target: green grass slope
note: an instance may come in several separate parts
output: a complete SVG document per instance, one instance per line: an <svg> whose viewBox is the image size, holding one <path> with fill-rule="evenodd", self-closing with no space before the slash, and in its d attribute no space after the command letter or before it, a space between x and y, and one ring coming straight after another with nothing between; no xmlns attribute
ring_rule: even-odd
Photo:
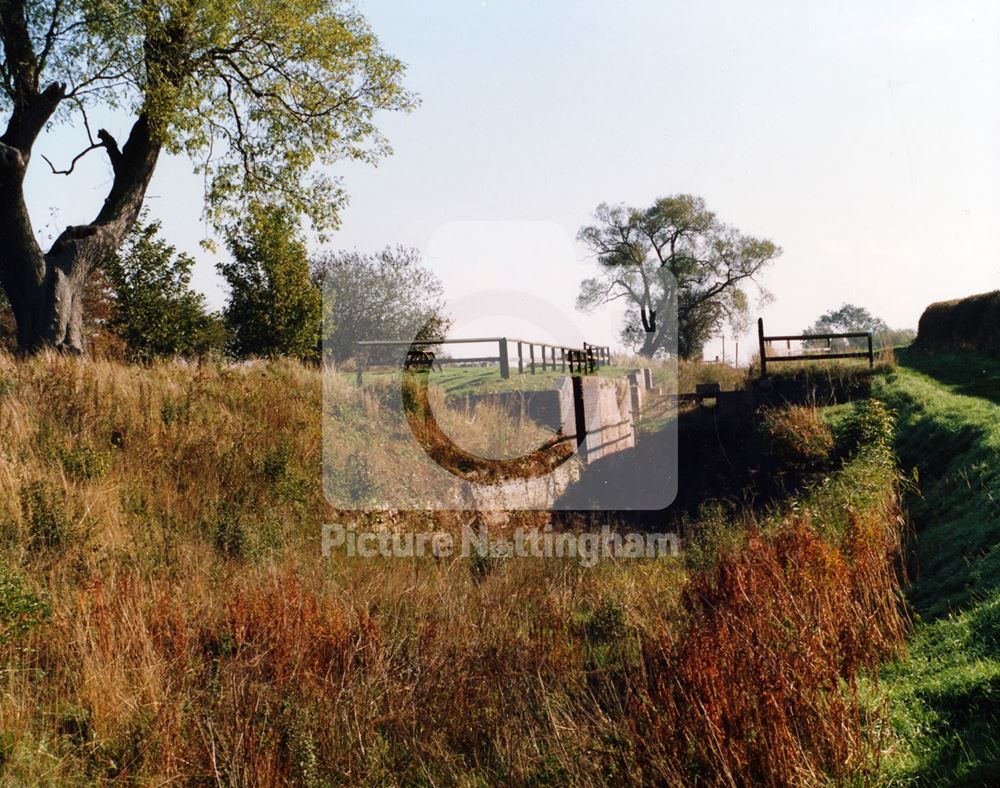
<svg viewBox="0 0 1000 788"><path fill-rule="evenodd" d="M901 367L882 393L898 413L897 453L904 468L916 468L920 490L909 506L915 529L909 598L916 618L908 658L884 669L882 688L889 699L895 734L885 762L887 782L901 784L1000 785L1000 359L974 354L925 356L909 350L900 354Z"/></svg>

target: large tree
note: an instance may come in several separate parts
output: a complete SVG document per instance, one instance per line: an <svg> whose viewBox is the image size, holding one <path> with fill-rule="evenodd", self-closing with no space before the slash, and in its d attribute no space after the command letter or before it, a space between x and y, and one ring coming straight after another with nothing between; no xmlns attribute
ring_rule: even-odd
<svg viewBox="0 0 1000 788"><path fill-rule="evenodd" d="M657 199L649 208L641 209L618 205L599 204L594 215L595 224L584 226L577 237L596 255L600 275L583 281L577 303L586 312L606 303L622 299L628 306L621 339L645 357L668 351L676 344L678 354L686 358L699 355L710 336L727 324L738 326L745 321L748 305L746 287L782 251L771 241L744 234L719 220L700 198L684 194ZM676 323L669 318L667 311L676 307Z"/></svg>
<svg viewBox="0 0 1000 788"><path fill-rule="evenodd" d="M6 129L0 138L0 280L15 315L19 348L28 352L47 346L73 352L82 352L83 286L97 265L115 252L139 214L147 187L162 153L186 154L205 178L207 217L220 226L249 198L279 202L308 217L319 231L332 226L345 199L341 186L322 169L343 157L374 160L389 150L373 123L376 110L410 108L414 99L401 87L402 63L384 52L362 16L347 3L335 0L0 0L0 110L8 113ZM46 252L38 243L24 199L23 184L39 135L57 120L74 123L82 138L80 153L50 166L54 178L73 174L78 158L92 151L102 151L110 170L110 185L90 224L66 227ZM126 116L131 129L121 141L103 128L92 135L86 112L97 106Z"/></svg>
<svg viewBox="0 0 1000 788"><path fill-rule="evenodd" d="M323 337L326 358L339 362L356 355L358 340L424 340L443 337L451 325L444 311L442 284L432 271L422 265L420 251L403 247L388 247L372 255L353 251L329 254L315 261L313 267L314 280L323 287L325 314Z"/></svg>

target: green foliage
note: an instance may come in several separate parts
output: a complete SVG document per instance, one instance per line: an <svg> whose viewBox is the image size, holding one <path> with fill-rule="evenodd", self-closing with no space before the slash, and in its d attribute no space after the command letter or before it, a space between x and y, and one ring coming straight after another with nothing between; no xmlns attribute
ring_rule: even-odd
<svg viewBox="0 0 1000 788"><path fill-rule="evenodd" d="M114 296L114 310L107 326L125 342L127 356L132 359L147 361L158 357L189 356L206 353L218 340L218 331L213 327L217 319L207 314L203 296L191 289L190 282L194 259L186 254L180 253L159 236L161 223L155 221L135 224L121 251L104 265Z"/></svg>
<svg viewBox="0 0 1000 788"><path fill-rule="evenodd" d="M65 496L61 491L42 481L35 481L23 488L21 492L21 504L24 517L29 529L31 544L35 549L57 548L66 545L69 541L73 528Z"/></svg>
<svg viewBox="0 0 1000 788"><path fill-rule="evenodd" d="M33 629L41 625L48 619L50 612L48 604L40 597L28 589L24 580L5 565L0 564L0 647L21 639Z"/></svg>
<svg viewBox="0 0 1000 788"><path fill-rule="evenodd" d="M626 618L625 611L621 603L613 598L604 597L599 603L586 621L585 626L587 636L590 640L598 642L614 642L623 638L626 631Z"/></svg>
<svg viewBox="0 0 1000 788"><path fill-rule="evenodd" d="M910 351L900 354L901 367L882 394L899 416L894 446L904 468L915 468L920 479L921 493L910 499L909 512L917 532L913 548L913 584L908 594L918 622L909 644L909 656L881 672L875 703L887 696L895 734L885 780L897 784L997 784L1000 751L995 734L1000 722L1000 644L997 625L1000 602L1000 397L993 382L1000 379L1000 361L975 353L928 357Z"/></svg>
<svg viewBox="0 0 1000 788"><path fill-rule="evenodd" d="M807 469L816 467L828 461L834 448L833 432L814 407L792 405L787 407L762 409L759 414L758 429L768 456L781 467L788 466L795 469Z"/></svg>
<svg viewBox="0 0 1000 788"><path fill-rule="evenodd" d="M851 413L845 420L841 428L844 447L847 451L854 451L863 446L871 447L877 450L889 452L893 447L895 428L895 414L879 399L871 398L856 402Z"/></svg>
<svg viewBox="0 0 1000 788"><path fill-rule="evenodd" d="M66 120L79 118L77 106L146 113L154 134L170 153L189 155L206 179L209 215L218 222L237 214L248 198L282 202L298 213L306 213L319 228L333 227L345 197L339 182L327 175L330 164L343 159L377 160L390 149L373 122L378 110L409 110L416 102L401 86L403 64L385 52L362 15L350 3L339 0L176 0L157 3L134 0L69 0L25 3L28 26L34 42L50 41L36 81L44 87L55 80L72 85L77 101L63 103L59 114ZM0 108L15 103L9 92L0 90ZM16 55L7 51L5 63Z"/></svg>
<svg viewBox="0 0 1000 788"><path fill-rule="evenodd" d="M227 228L227 242L233 261L219 264L218 268L230 287L230 298L224 315L231 334L231 352L239 357L284 355L300 359L316 358L320 333L322 308L320 291L311 280L306 248L290 211L274 207L253 206L242 222Z"/></svg>
<svg viewBox="0 0 1000 788"><path fill-rule="evenodd" d="M258 561L275 549L278 545L281 533L281 523L268 511L249 513L240 510L237 506L223 502L217 506L213 517L203 525L214 546L221 554L231 558Z"/></svg>
<svg viewBox="0 0 1000 788"><path fill-rule="evenodd" d="M421 263L420 252L414 249L388 247L377 253L369 255L356 252L344 252L322 258L313 265L313 277L323 289L324 309L323 348L326 356L336 361L342 361L355 355L357 340L380 339L405 341L443 337L451 324L444 315L443 288L439 279Z"/></svg>
<svg viewBox="0 0 1000 788"><path fill-rule="evenodd" d="M79 481L94 480L103 476L110 467L113 456L111 452L106 450L100 450L88 445L81 445L60 451L60 458L63 469L73 479Z"/></svg>
<svg viewBox="0 0 1000 788"><path fill-rule="evenodd" d="M910 344L916 338L916 332L910 329L892 329L881 319L873 315L865 308L845 303L840 308L826 312L810 327L804 330L803 334L821 334L870 332L873 336L873 343L876 348L884 348ZM805 347L830 347L833 351L845 352L851 350L867 350L867 338L850 338L831 340L813 340L804 342Z"/></svg>
<svg viewBox="0 0 1000 788"><path fill-rule="evenodd" d="M746 235L720 221L698 197L683 194L658 199L646 209L600 204L595 213L596 224L581 228L578 237L598 258L600 276L582 281L577 307L587 311L622 297L628 306L622 340L643 356L672 352L673 346L683 359L699 357L708 338L726 325L739 329L745 322L750 301L744 288L771 262L781 254L781 249L769 240ZM676 328L670 315L676 310Z"/></svg>
<svg viewBox="0 0 1000 788"><path fill-rule="evenodd" d="M0 350L13 351L16 347L16 325L12 311L7 297L2 288L0 288Z"/></svg>

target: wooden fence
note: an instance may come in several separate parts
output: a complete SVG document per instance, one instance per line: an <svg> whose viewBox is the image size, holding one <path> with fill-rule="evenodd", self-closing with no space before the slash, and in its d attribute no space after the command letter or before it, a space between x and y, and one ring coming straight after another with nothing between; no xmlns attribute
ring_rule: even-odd
<svg viewBox="0 0 1000 788"><path fill-rule="evenodd" d="M795 335L786 335L764 336L763 318L758 318L759 351L761 368L761 377L767 377L767 366L769 362L807 361L850 358L868 358L870 367L874 367L874 360L873 337L871 332L859 332ZM787 343L787 348L791 350L791 341L827 340L828 347L832 347L832 339L850 339L852 338L867 338L867 351L849 352L800 354L796 355L768 356L767 350L773 342L783 341Z"/></svg>
<svg viewBox="0 0 1000 788"><path fill-rule="evenodd" d="M414 348L458 344L497 344L498 352L496 356L453 358L434 357L434 364L498 363L501 379L510 378L512 346L516 345L516 361L518 374L536 374L537 369L544 371L557 370L582 373L595 371L599 367L611 364L610 347L584 343L582 349L506 337L483 337L436 340L393 341L383 340L358 341L357 345L361 351L358 360L358 380L359 386L367 363L364 351L369 348L382 347L407 347Z"/></svg>

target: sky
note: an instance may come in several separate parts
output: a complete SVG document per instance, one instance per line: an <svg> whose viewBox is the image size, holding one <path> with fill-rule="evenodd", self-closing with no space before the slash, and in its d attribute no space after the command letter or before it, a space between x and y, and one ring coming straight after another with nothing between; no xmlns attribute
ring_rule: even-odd
<svg viewBox="0 0 1000 788"><path fill-rule="evenodd" d="M546 341L617 344L621 310L610 307L585 316L573 308L580 280L595 273L594 261L575 237L600 202L645 206L661 195L696 193L727 223L777 243L784 252L760 279L773 298L763 307L752 301L751 319L762 315L769 333L797 332L845 301L864 306L896 328L914 327L927 303L1000 288L1000 4L993 2L684 2L560 0L362 0L358 5L387 49L407 63L406 85L420 96L421 105L410 114L384 114L379 121L395 152L376 167L350 162L335 168L352 200L327 247L370 251L397 243L421 249L459 311L455 335L507 334ZM200 248L199 241L212 235L200 220L202 184L182 158L162 161L150 189L149 207L171 242L198 258L194 283L217 308L226 296L213 267L219 257ZM91 220L108 186L108 166L95 155L81 161L72 177L53 176L37 156L29 176L28 201L40 236L66 224ZM80 129L56 128L36 149L59 162L87 146ZM110 115L92 120L125 137L129 119ZM720 352L718 339L705 352L710 358Z"/></svg>

